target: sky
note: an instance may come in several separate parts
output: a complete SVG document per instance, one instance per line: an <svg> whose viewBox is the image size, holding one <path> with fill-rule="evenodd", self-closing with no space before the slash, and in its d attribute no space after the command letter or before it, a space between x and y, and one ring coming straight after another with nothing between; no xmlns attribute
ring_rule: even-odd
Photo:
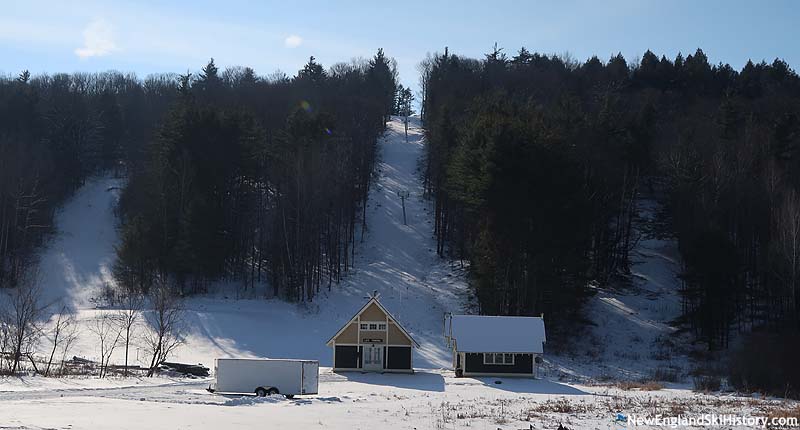
<svg viewBox="0 0 800 430"><path fill-rule="evenodd" d="M198 71L212 56L220 68L237 65L253 67L262 76L279 70L293 76L312 54L325 66L359 57L369 58L380 48L396 59L402 83L415 87L418 80L416 66L427 53L442 52L446 46L453 53L477 58L490 51L495 43L511 56L523 45L530 51L552 54L566 54L583 61L595 54L603 60L620 51L629 60L638 59L647 49L670 57L702 48L713 63L725 62L740 70L749 58L755 61L785 59L794 70L800 67L800 0L742 1L628 0L606 1L405 0L401 2L361 1L153 0L122 1L0 0L0 73L15 75L26 69L38 73L117 70L145 76L149 73Z"/></svg>

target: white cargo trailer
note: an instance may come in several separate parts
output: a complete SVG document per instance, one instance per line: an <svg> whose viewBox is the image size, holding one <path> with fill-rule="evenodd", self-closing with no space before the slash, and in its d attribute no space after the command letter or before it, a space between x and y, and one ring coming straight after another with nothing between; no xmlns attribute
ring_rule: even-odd
<svg viewBox="0 0 800 430"><path fill-rule="evenodd" d="M220 358L215 360L215 384L209 387L209 391L224 393L253 393L259 396L282 394L289 398L297 395L318 394L319 362L315 360L277 359L234 359Z"/></svg>

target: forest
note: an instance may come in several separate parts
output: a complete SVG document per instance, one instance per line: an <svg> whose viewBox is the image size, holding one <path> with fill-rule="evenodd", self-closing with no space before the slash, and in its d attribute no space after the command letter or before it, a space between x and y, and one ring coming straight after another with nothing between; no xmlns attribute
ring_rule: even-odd
<svg viewBox="0 0 800 430"><path fill-rule="evenodd" d="M638 239L632 229L640 199L655 199L663 208L654 233L677 238L682 260L683 324L711 350L726 348L735 333L750 333L731 381L754 380L765 359L759 351L772 350L767 366L787 371L762 377L774 388L784 386L788 378L800 382L800 375L788 364L797 353L796 333L800 325L800 199L798 195L800 163L800 77L783 61L748 63L739 71L727 64L711 65L703 51L670 59L648 51L634 63L617 54L606 61L593 57L584 62L521 50L510 57L497 47L482 59L471 59L445 52L427 58L421 65L422 111L427 137L425 176L426 189L435 203L435 230L439 254L468 261L482 312L489 314L544 315L554 327L583 320L582 307L593 286L626 281L630 275L632 247Z"/></svg>
<svg viewBox="0 0 800 430"><path fill-rule="evenodd" d="M113 271L122 293L147 294L152 286L167 278L180 295L204 291L210 281L233 280L246 291L258 283L269 284L274 295L297 301L311 301L322 286L329 287L347 271L366 219L362 216L376 158L376 141L395 107L396 65L381 49L372 59L335 64L328 71L313 58L293 77L278 73L263 78L246 66L219 70L212 59L199 73L152 75L143 80L116 72L31 76L29 72L0 80L0 287L20 285L35 267L36 248L51 235L55 209L91 176L109 171L126 179L118 210L122 237Z"/></svg>

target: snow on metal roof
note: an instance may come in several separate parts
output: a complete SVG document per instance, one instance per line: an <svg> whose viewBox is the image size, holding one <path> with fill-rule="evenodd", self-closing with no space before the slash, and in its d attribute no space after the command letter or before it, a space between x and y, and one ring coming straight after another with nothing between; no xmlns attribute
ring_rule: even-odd
<svg viewBox="0 0 800 430"><path fill-rule="evenodd" d="M496 352L519 353L543 353L543 344L546 340L544 322L542 318L536 317L455 315L452 318L452 336L456 341L456 347L459 352Z"/></svg>

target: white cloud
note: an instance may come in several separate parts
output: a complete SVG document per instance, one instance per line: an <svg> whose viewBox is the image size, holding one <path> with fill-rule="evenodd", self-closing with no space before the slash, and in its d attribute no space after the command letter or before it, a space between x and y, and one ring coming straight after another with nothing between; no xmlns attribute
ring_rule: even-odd
<svg viewBox="0 0 800 430"><path fill-rule="evenodd" d="M84 46L80 48L75 49L75 54L81 58L86 58L98 56L104 56L118 50L114 40L113 30L111 24L103 19L96 19L89 23L83 32Z"/></svg>
<svg viewBox="0 0 800 430"><path fill-rule="evenodd" d="M297 35L291 35L287 37L286 37L284 41L284 43L287 48L295 48L300 46L303 42L303 38Z"/></svg>

